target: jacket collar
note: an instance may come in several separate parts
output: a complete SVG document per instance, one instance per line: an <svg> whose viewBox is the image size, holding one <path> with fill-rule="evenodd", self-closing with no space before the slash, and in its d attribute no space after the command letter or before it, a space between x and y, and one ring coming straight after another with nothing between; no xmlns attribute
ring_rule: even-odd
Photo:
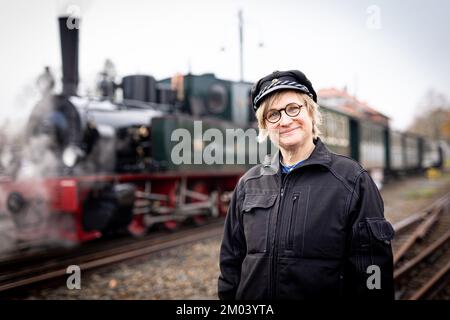
<svg viewBox="0 0 450 320"><path fill-rule="evenodd" d="M323 143L319 137L313 141L315 145L315 147L309 158L305 160L297 167L293 171L306 166L313 165L320 165L325 167L329 169L331 165L331 153L328 149ZM264 174L275 174L281 172L280 163L280 151L277 151L274 156L266 158L263 165Z"/></svg>

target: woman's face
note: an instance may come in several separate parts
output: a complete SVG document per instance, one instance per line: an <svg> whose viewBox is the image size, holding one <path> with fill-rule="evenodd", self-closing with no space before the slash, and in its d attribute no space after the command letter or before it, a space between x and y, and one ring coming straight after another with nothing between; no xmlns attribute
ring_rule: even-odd
<svg viewBox="0 0 450 320"><path fill-rule="evenodd" d="M265 120L271 141L278 145L281 148L287 150L302 147L313 140L312 128L313 129L312 119L307 110L305 103L297 93L292 91L286 91L270 106L268 108L265 113L265 119L270 111L283 109L290 104L294 103L301 106L300 113L296 116L292 117L286 114L286 111L281 111L281 118L276 123L272 123L267 120Z"/></svg>

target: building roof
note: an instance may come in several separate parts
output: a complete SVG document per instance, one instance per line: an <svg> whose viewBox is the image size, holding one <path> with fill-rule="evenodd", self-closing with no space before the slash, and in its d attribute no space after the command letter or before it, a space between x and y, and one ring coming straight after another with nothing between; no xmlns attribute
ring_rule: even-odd
<svg viewBox="0 0 450 320"><path fill-rule="evenodd" d="M386 125L389 123L389 117L379 112L370 106L369 106L367 102L360 100L349 93L346 89L328 88L323 88L318 91L318 103L325 107L336 110L360 119L366 119Z"/></svg>

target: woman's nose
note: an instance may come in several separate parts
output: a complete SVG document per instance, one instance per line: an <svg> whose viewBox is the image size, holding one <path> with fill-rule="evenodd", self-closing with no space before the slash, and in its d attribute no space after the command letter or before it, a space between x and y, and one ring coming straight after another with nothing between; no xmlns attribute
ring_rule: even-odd
<svg viewBox="0 0 450 320"><path fill-rule="evenodd" d="M283 126L289 125L292 121L292 118L286 114L285 110L281 111L281 114L280 125Z"/></svg>

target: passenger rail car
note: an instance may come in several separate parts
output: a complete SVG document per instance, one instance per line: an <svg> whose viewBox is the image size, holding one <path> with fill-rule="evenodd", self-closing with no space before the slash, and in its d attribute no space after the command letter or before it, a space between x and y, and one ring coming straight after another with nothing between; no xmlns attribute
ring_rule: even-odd
<svg viewBox="0 0 450 320"><path fill-rule="evenodd" d="M342 110L337 110L336 106L331 106L323 103L319 106L322 114L322 124L321 128L323 141L334 152L351 157L359 162L370 174L379 187L390 178L410 173L419 172L430 168L442 166L445 156L444 149L440 142L409 133L391 130L386 121L375 120L371 117L367 117Z"/></svg>

